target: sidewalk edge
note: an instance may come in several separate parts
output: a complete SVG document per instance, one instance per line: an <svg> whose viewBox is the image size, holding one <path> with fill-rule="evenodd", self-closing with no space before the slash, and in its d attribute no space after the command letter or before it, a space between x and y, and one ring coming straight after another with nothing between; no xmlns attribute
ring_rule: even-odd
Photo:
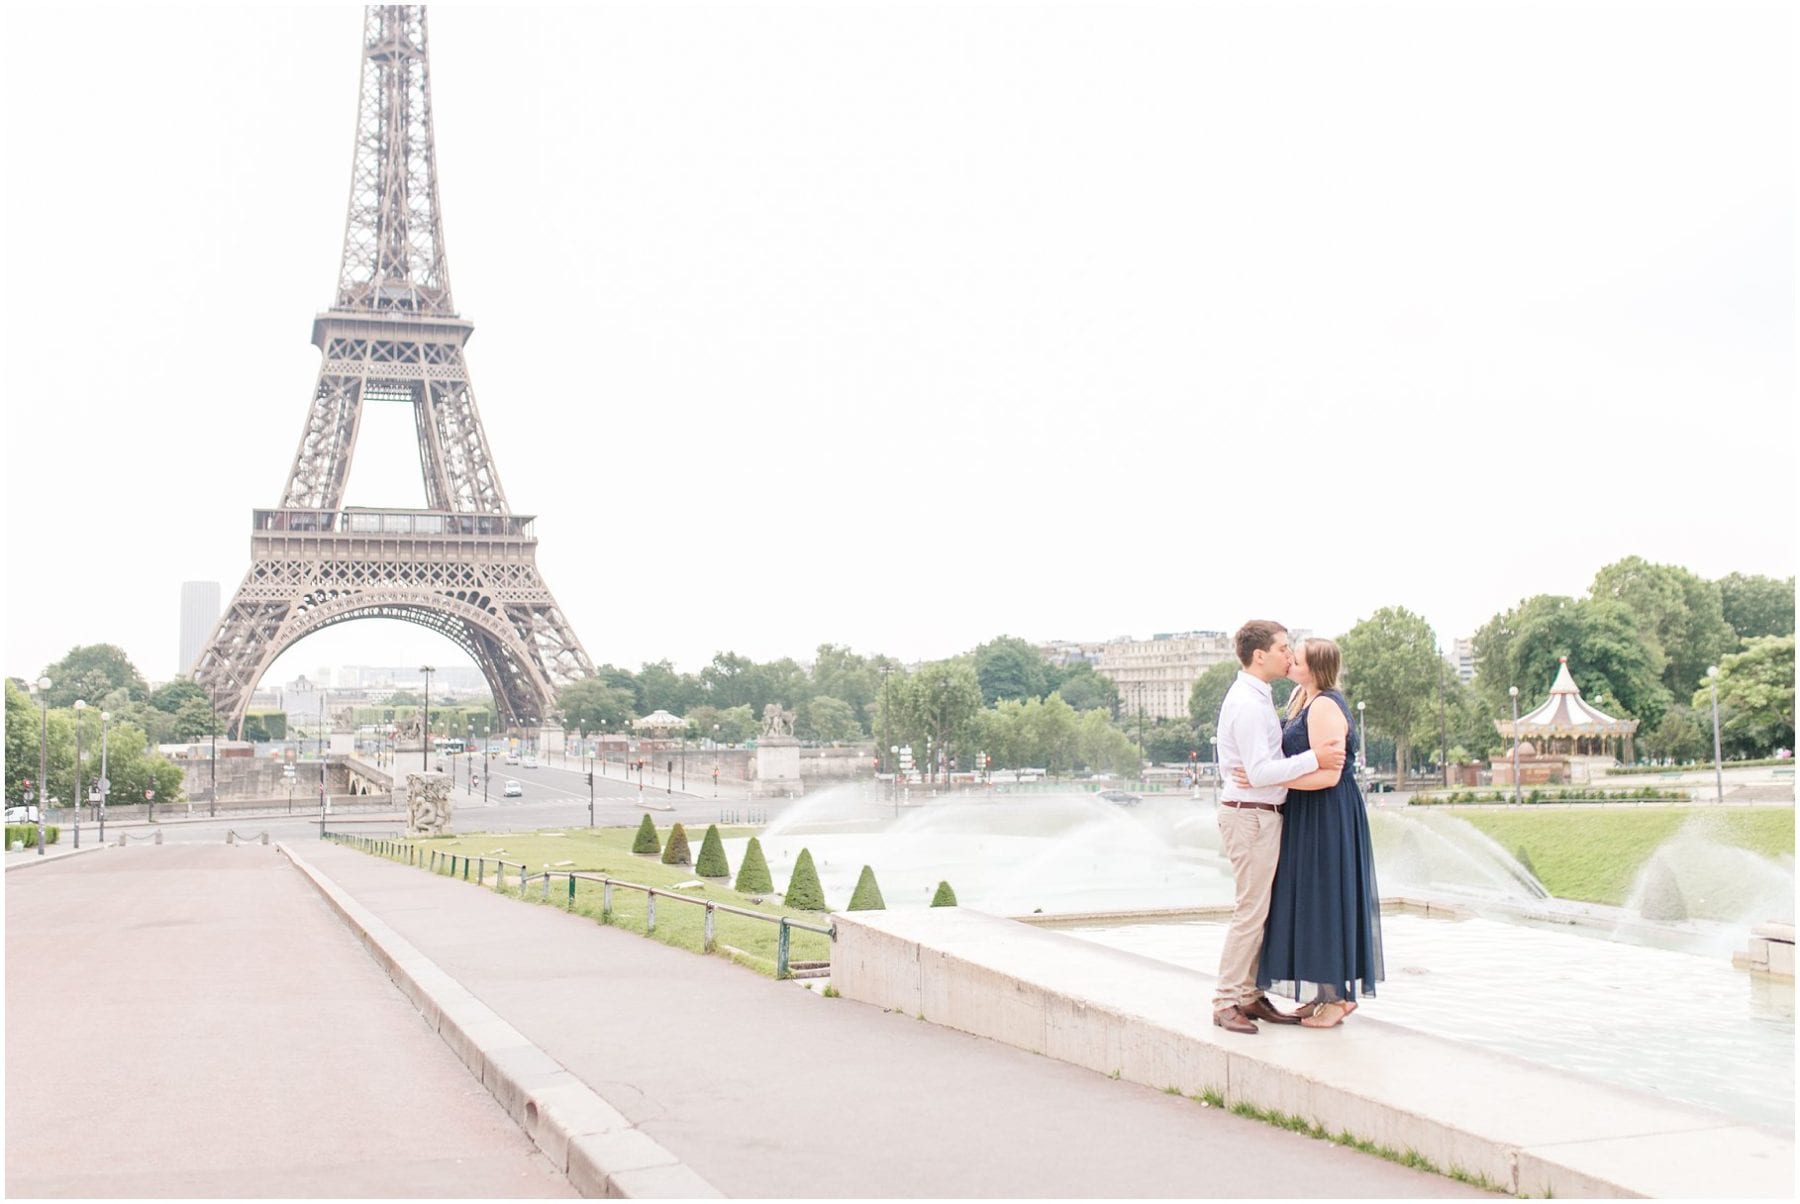
<svg viewBox="0 0 1800 1204"><path fill-rule="evenodd" d="M9 873L18 870L55 863L69 858L103 850L111 846L103 844L96 844L83 848L70 848L53 853L46 853L10 863L5 866L5 871Z"/></svg>
<svg viewBox="0 0 1800 1204"><path fill-rule="evenodd" d="M582 1196L624 1198L722 1198L722 1193L629 1121L586 1084L535 1045L286 843L277 841L276 847L309 880L423 1017Z"/></svg>

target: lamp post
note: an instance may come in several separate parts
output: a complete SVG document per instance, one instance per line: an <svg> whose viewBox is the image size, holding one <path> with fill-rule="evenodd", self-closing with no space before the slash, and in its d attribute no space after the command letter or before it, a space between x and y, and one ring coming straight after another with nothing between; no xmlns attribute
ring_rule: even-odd
<svg viewBox="0 0 1800 1204"><path fill-rule="evenodd" d="M1518 694L1518 686L1509 686L1509 697L1511 701L1512 719L1512 783L1514 787L1514 804L1521 803L1519 772Z"/></svg>
<svg viewBox="0 0 1800 1204"><path fill-rule="evenodd" d="M216 700L210 684L207 688L211 721L209 728L209 818L216 817L217 776L216 771L217 760L216 751L217 719Z"/></svg>
<svg viewBox="0 0 1800 1204"><path fill-rule="evenodd" d="M1369 779L1371 770L1370 753L1366 722L1366 700L1359 700L1357 704L1358 716L1358 739L1361 763L1365 782Z"/></svg>
<svg viewBox="0 0 1800 1204"><path fill-rule="evenodd" d="M87 705L84 700L77 699L74 704L76 715L76 751L74 769L74 790L71 802L71 813L73 817L73 848L80 849L80 811L82 798L81 775L82 749L82 722Z"/></svg>
<svg viewBox="0 0 1800 1204"><path fill-rule="evenodd" d="M47 746L48 692L53 682L46 676L41 676L36 683L42 714L40 749L40 772L38 784L38 795L37 852L40 857L46 855L44 813L48 805L49 787L47 776Z"/></svg>
<svg viewBox="0 0 1800 1204"><path fill-rule="evenodd" d="M102 732L102 756L99 786L100 790L100 799L98 817L100 844L105 845L105 823L107 800L110 790L110 783L108 775L108 725L110 717L109 711L101 710Z"/></svg>
<svg viewBox="0 0 1800 1204"><path fill-rule="evenodd" d="M713 775L714 793L715 800L718 796L718 786L720 771L721 758L719 754L719 741L722 726L716 722L713 726L713 740L715 747L715 766Z"/></svg>
<svg viewBox="0 0 1800 1204"><path fill-rule="evenodd" d="M1447 789L1451 784L1447 748L1447 706L1445 694L1445 675L1446 665L1440 649L1439 654L1439 673L1438 688L1440 707L1440 765L1443 776L1443 784Z"/></svg>
<svg viewBox="0 0 1800 1204"><path fill-rule="evenodd" d="M1216 734L1210 738L1212 753L1214 788L1213 792L1215 807L1219 803L1222 785L1221 778L1221 771L1218 755L1218 740Z"/></svg>
<svg viewBox="0 0 1800 1204"><path fill-rule="evenodd" d="M1722 781L1722 749L1717 687L1717 681L1719 670L1717 666L1710 666L1707 671L1710 686L1715 758L1715 802L1721 804L1723 800Z"/></svg>
<svg viewBox="0 0 1800 1204"><path fill-rule="evenodd" d="M419 668L424 680L423 732L422 743L422 772L430 772L430 725L429 694L432 674L436 671L433 666L423 665Z"/></svg>

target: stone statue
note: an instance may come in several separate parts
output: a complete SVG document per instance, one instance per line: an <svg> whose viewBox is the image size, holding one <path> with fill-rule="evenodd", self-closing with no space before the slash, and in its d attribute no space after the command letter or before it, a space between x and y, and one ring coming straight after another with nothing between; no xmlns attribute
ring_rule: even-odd
<svg viewBox="0 0 1800 1204"><path fill-rule="evenodd" d="M407 773L407 801L408 833L415 835L440 835L448 826L451 816L451 781L447 775L433 773Z"/></svg>
<svg viewBox="0 0 1800 1204"><path fill-rule="evenodd" d="M768 703L764 709L763 735L768 738L793 738L796 713L784 709L779 703Z"/></svg>

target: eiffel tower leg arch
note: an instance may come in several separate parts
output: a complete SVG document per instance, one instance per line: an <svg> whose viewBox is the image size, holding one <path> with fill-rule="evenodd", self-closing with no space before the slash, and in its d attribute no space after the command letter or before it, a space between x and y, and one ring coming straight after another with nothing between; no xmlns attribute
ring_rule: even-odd
<svg viewBox="0 0 1800 1204"><path fill-rule="evenodd" d="M535 661L530 647L506 617L452 596L401 591L371 590L292 605L276 630L259 644L257 662L252 666L239 665L229 672L230 684L220 695L232 700L227 729L238 730L252 692L270 666L283 652L307 637L342 623L365 619L389 619L412 623L444 635L470 656L480 668L491 689L502 724L515 729L531 718L542 719L554 712L556 689Z"/></svg>

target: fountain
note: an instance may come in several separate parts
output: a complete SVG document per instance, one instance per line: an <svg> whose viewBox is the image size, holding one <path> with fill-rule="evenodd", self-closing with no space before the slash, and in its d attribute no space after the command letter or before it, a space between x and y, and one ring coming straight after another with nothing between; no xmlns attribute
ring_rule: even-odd
<svg viewBox="0 0 1800 1204"><path fill-rule="evenodd" d="M1389 979L1372 1014L1399 1025L1733 1114L1754 1123L1792 1126L1793 1064L1770 1053L1792 1047L1792 983L1770 983L1732 968L1729 953L1742 948L1750 923L1793 917L1793 866L1730 847L1691 824L1657 850L1624 909L1554 899L1520 860L1464 820L1437 810L1374 807L1368 812L1382 898L1447 911L1458 919L1429 918L1406 906L1386 916ZM784 812L761 836L775 884L784 885L803 847L811 850L831 905L845 907L864 864L874 866L890 909L926 908L940 881L949 881L965 909L1064 925L1068 934L1210 974L1218 956L1219 917L1232 903L1233 885L1210 801L1150 796L1135 806L1118 806L1083 791L1022 795L969 792L895 800L853 785L816 794ZM1708 1020L1702 1037L1689 1024L1697 1000ZM742 855L742 840L726 843L734 866ZM1551 1012L1562 1018L1550 1027L1533 1020Z"/></svg>

